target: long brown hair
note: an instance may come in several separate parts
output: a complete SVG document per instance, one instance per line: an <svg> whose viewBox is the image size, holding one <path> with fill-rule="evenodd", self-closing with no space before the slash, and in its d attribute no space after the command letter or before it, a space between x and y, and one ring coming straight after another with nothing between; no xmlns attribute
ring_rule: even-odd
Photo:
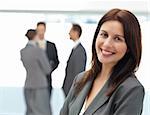
<svg viewBox="0 0 150 115"><path fill-rule="evenodd" d="M141 42L141 31L139 23L137 19L134 14L126 10L116 9L112 9L103 16L100 20L97 26L94 36L92 46L92 65L90 70L86 72L84 76L80 81L76 83L76 94L78 94L82 89L86 83L88 81L94 77L95 79L100 71L101 73L102 65L102 64L98 59L96 52L95 45L98 34L103 23L107 21L114 20L119 21L123 26L124 31L125 41L127 45L128 50L124 56L113 68L112 74L111 74L109 83L109 87L106 95L108 96L112 96L111 95L118 86L120 84L129 77L131 77L131 74L134 74L137 69L139 66L141 58L142 47Z"/></svg>

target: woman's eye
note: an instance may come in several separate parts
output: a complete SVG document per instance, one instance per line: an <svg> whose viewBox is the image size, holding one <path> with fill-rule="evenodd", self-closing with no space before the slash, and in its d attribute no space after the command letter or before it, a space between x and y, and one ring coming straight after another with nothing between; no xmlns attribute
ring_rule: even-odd
<svg viewBox="0 0 150 115"><path fill-rule="evenodd" d="M100 33L100 36L104 38L107 38L108 36L108 34L104 33Z"/></svg>
<svg viewBox="0 0 150 115"><path fill-rule="evenodd" d="M118 37L113 38L116 40L114 41L122 41L122 39Z"/></svg>

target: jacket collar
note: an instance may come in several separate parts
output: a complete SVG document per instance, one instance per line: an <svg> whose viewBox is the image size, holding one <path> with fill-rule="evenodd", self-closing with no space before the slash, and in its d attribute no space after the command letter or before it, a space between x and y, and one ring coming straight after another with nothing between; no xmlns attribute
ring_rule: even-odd
<svg viewBox="0 0 150 115"><path fill-rule="evenodd" d="M32 40L28 41L28 42L26 46L27 47L36 47L36 42Z"/></svg>
<svg viewBox="0 0 150 115"><path fill-rule="evenodd" d="M70 114L72 115L72 114L74 115L74 113L78 113L75 115L78 115L79 114L81 110L87 95L88 95L89 92L93 83L94 79L95 78L91 79L92 80L88 81L84 87L78 95L74 101L70 108ZM105 103L108 99L107 95L106 97L106 92L108 88L108 83L109 79L105 84L101 90L97 95L89 106L86 110L84 114L87 115L85 114L89 114L93 113Z"/></svg>
<svg viewBox="0 0 150 115"><path fill-rule="evenodd" d="M91 80L87 82L81 91L77 96L73 102L74 103L70 106L70 110L69 114L72 115L75 113L78 113L74 115L76 115L80 115L79 114L82 107L86 97L89 92L92 85L93 80Z"/></svg>
<svg viewBox="0 0 150 115"><path fill-rule="evenodd" d="M99 92L92 102L86 110L84 114L87 115L85 114L93 113L99 108L102 106L103 106L103 104L107 101L109 97L107 95L106 97L107 88L108 90L108 85L109 79L104 85L103 87Z"/></svg>
<svg viewBox="0 0 150 115"><path fill-rule="evenodd" d="M80 40L79 39L75 41L73 49L74 49L80 44Z"/></svg>

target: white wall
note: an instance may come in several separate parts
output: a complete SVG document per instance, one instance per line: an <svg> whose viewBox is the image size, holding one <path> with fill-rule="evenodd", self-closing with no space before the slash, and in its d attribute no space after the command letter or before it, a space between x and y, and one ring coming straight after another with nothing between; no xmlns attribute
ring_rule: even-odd
<svg viewBox="0 0 150 115"><path fill-rule="evenodd" d="M56 16L58 18L62 18L62 21L57 23L58 22L51 22L55 15L50 15L26 13L0 13L0 30L1 34L0 45L0 54L1 52L0 61L0 68L1 72L0 79L0 86L22 87L24 85L25 75L26 73L24 68L20 60L20 49L24 47L26 45L27 41L27 40L24 36L24 35L29 28L35 28L38 21L45 21L47 22L47 26L46 39L51 41L55 43L58 51L58 55L59 57L60 63L58 67L53 73L52 75L53 79L53 86L56 87L61 87L62 85L65 74L65 69L67 60L73 45L73 42L69 40L69 38L68 34L71 27L71 23L66 23L64 18L68 16L69 15L60 15L60 17ZM149 26L147 25L149 24L145 17L146 16L138 16L139 19L141 24L143 39L142 37L143 45L143 49L142 62L140 66L139 70L137 74L140 80L144 85L146 89L150 89L150 87L148 81L150 81L150 70L149 72L150 64L150 54L149 49L150 51L150 44L149 46L150 41L148 33ZM90 66L91 56L91 46L93 37L96 27L96 23L92 24L84 23L83 21L79 21L83 17L81 17L76 21L82 26L83 32L82 36L81 37L81 41L86 50L88 59L87 62L87 70Z"/></svg>

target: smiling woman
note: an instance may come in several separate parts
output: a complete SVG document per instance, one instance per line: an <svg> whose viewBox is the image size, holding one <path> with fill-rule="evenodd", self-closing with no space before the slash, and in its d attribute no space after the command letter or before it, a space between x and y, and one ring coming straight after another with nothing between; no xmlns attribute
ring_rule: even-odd
<svg viewBox="0 0 150 115"><path fill-rule="evenodd" d="M92 66L90 70L82 73L78 75L75 79L71 89L67 97L60 114L63 115L71 115L75 114L86 115L128 115L141 115L142 112L144 95L145 95L143 86L138 80L135 75L135 73L140 64L142 47L141 46L141 31L139 23L137 19L134 14L129 11L120 9L112 9L103 16L100 20L97 26L94 37L92 47Z"/></svg>
<svg viewBox="0 0 150 115"><path fill-rule="evenodd" d="M85 48L87 53L87 64L86 68L91 70L90 61L91 63L92 53L91 51L92 47L92 42L94 33L99 20L110 8L124 8L129 10L136 15L140 23L142 32L142 58L139 69L136 73L140 81L144 86L146 92L145 93L143 113L142 115L150 115L150 83L149 85L150 77L150 72L148 68L150 68L150 53L149 51L150 47L149 42L150 44L149 34L150 20L148 8L150 1L148 0L112 0L53 0L49 0L35 1L27 0L13 0L8 2L8 0L1 0L0 5L0 37L1 35L0 54L1 52L0 61L0 115L24 115L26 108L24 101L23 88L25 80L26 72L20 60L20 49L26 45L27 39L23 36L27 29L31 28L35 29L37 22L41 21L45 21L47 26L46 31L45 37L46 39L55 43L58 50L58 56L60 60L60 63L57 69L53 72L52 77L53 88L51 101L52 109L54 113L53 115L59 115L59 111L62 106L64 99L63 92L61 88L64 80L65 74L65 69L67 60L72 48L73 44L69 39L69 34L68 33L71 27L71 23L79 23L82 27L83 33L82 31L81 42ZM114 43L120 43L119 36L114 36L108 31L102 33L98 32L99 38L101 33L103 37L108 36L103 40L112 40L109 44ZM110 48L106 48L104 53L116 53L116 50ZM99 86L103 84L98 81L97 83ZM77 106L81 106L83 104L77 103ZM78 98L78 102L82 102L84 99L82 101ZM99 100L98 103L105 102L100 100ZM125 39L129 37L121 36ZM94 69L92 73L97 73ZM74 105L72 101L69 105ZM108 38L116 38L114 40ZM125 65L120 68L126 67ZM127 19L126 21L131 21ZM116 55L110 56L112 57ZM78 109L74 109L75 111ZM93 74L90 75L93 76ZM87 109L87 103L86 106Z"/></svg>
<svg viewBox="0 0 150 115"><path fill-rule="evenodd" d="M104 25L102 25L96 41L96 48L97 56L99 60L101 63L110 64L114 66L125 54L127 50L127 46L125 42L123 27L121 23L117 21L108 21L104 23L102 24Z"/></svg>

